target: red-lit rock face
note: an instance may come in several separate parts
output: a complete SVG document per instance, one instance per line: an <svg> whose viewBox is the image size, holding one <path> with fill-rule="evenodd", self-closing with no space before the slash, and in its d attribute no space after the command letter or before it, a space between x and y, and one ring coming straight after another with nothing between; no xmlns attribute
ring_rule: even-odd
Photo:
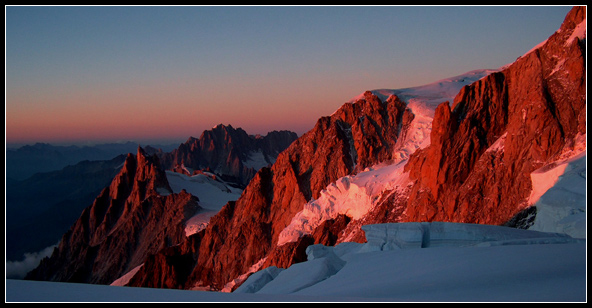
<svg viewBox="0 0 592 308"><path fill-rule="evenodd" d="M575 26L585 17L576 9L569 15L559 31L548 39L545 45L519 59L505 70L490 75L462 89L455 99L451 109L446 102L436 109L431 136L431 146L414 154L406 168L417 183L413 188L408 207L406 221L448 221L499 224L503 223L525 206L524 202L531 190L529 174L548 161L556 159L562 152L570 149L576 136L585 132L585 72L583 44L577 39L569 41ZM499 145L488 150L499 139Z"/></svg>
<svg viewBox="0 0 592 308"><path fill-rule="evenodd" d="M304 248L298 253L284 247L281 252L275 251L278 234L286 227L307 201L318 198L320 191L337 179L382 160L389 159L397 137L406 104L394 97L383 103L375 96L368 92L363 99L351 104L346 104L330 117L321 118L313 129L294 142L288 149L280 154L272 167L262 169L249 184L240 199L235 203L227 205L210 223L202 238L195 268L185 285L186 289L198 285L207 285L220 290L230 280L248 271L251 266L259 261L270 253L274 255L266 264L288 266L303 256ZM319 234L319 240L326 240ZM301 246L296 244L295 249Z"/></svg>

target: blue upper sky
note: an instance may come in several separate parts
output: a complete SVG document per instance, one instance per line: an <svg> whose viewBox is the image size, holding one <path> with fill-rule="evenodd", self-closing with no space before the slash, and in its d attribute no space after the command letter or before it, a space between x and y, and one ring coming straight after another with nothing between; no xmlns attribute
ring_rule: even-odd
<svg viewBox="0 0 592 308"><path fill-rule="evenodd" d="M168 138L183 140L219 123L243 127L250 133L263 133L275 129L290 129L302 133L311 128L319 117L330 114L349 99L366 90L381 88L399 88L421 85L476 69L497 68L513 61L556 31L571 7L565 6L482 6L474 7L452 6L415 7L402 6L358 7L283 7L208 7L198 6L182 7L6 6L6 142L74 142L82 140L98 140Z"/></svg>

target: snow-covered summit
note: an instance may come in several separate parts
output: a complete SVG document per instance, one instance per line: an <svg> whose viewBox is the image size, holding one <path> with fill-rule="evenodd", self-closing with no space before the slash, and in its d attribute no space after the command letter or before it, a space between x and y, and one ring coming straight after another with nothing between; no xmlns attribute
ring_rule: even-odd
<svg viewBox="0 0 592 308"><path fill-rule="evenodd" d="M455 76L446 78L427 84L420 86L396 89L377 89L370 91L384 101L391 95L396 95L413 107L413 103L427 107L433 110L441 103L445 101L452 101L461 88L474 82L492 73L501 69L477 69ZM352 102L363 97L363 93L349 100Z"/></svg>

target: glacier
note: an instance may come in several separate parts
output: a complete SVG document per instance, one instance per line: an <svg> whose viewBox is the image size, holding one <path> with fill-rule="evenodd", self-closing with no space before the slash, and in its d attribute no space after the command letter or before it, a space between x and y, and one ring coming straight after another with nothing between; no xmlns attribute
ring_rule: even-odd
<svg viewBox="0 0 592 308"><path fill-rule="evenodd" d="M285 269L271 267L252 274L238 289L231 293L182 290L155 289L53 282L6 280L6 302L13 302L477 302L482 301L505 302L579 302L586 301L586 257L586 240L576 239L564 234L523 230L499 226L431 222L371 225L363 227L369 240L365 244L346 242L333 247L314 245L307 247L308 260Z"/></svg>

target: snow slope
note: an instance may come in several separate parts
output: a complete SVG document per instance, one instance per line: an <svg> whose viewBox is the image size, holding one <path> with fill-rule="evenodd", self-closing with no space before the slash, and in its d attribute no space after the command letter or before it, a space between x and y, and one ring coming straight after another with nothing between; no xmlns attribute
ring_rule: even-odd
<svg viewBox="0 0 592 308"><path fill-rule="evenodd" d="M554 163L537 170L531 174L534 189L531 195L529 202L537 208L534 224L528 229L549 232L556 232L568 234L575 238L586 238L586 197L587 193L586 182L586 153L585 151L575 156Z"/></svg>
<svg viewBox="0 0 592 308"><path fill-rule="evenodd" d="M353 176L342 177L322 191L318 199L312 200L305 205L303 210L295 215L290 224L279 234L278 246L295 241L303 235L312 233L323 221L334 218L341 214L345 214L353 219L361 219L380 200L375 196L379 196L382 191L394 189L396 190L405 188L410 183L406 173L402 173L406 161L395 164L386 165L377 165Z"/></svg>
<svg viewBox="0 0 592 308"><path fill-rule="evenodd" d="M586 240L577 240L565 235L494 226L446 223L407 223L364 226L369 242L364 244L350 242L331 247L312 245L307 250L309 261L296 264L287 269L268 268L251 275L247 281L233 293L138 288L65 283L6 280L6 302L174 302L178 301L207 302L365 302L414 302L418 301L439 302L476 302L481 301L510 302L581 302L586 301Z"/></svg>

